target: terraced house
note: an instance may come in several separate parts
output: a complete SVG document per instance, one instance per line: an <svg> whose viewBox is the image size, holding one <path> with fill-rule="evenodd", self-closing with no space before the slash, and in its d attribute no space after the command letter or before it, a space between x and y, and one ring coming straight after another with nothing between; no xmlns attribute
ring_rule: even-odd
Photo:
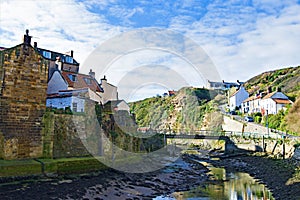
<svg viewBox="0 0 300 200"><path fill-rule="evenodd" d="M268 92L264 93L259 93L244 100L242 104L242 111L249 114L254 113L260 112L263 115L272 114L276 114L281 110L285 110L287 106L293 104L293 102L283 93L280 90L278 91L271 92L269 88Z"/></svg>

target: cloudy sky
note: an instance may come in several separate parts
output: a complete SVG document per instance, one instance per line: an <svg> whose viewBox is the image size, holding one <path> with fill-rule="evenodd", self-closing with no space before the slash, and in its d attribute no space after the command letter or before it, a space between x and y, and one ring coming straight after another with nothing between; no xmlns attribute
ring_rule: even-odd
<svg viewBox="0 0 300 200"><path fill-rule="evenodd" d="M262 72L283 67L300 65L300 0L230 0L226 1L216 0L159 0L155 1L137 0L92 0L88 1L80 0L61 0L41 1L19 0L0 0L0 46L11 47L22 42L22 37L26 29L29 29L34 41L38 42L39 47L61 52L66 52L72 49L76 60L82 64L81 73L87 73L91 67L97 74L97 78L103 75L103 70L98 70L99 66L84 66L85 61L92 52L107 41L122 34L143 28L156 28L170 30L180 34L199 45L217 69L221 79L228 81L246 80ZM172 64L178 68L180 64L184 69L189 61L182 59L176 60L176 53L163 52L156 50L138 52L139 57L146 61L138 65L150 67L154 64L167 66ZM123 65L123 69L127 65L137 65L136 55L132 54L131 58L124 56L123 61L119 59L113 64ZM107 72L112 83L117 85L121 78L112 77L114 72ZM192 77L187 77L189 84L193 85ZM165 61L169 56L170 62Z"/></svg>

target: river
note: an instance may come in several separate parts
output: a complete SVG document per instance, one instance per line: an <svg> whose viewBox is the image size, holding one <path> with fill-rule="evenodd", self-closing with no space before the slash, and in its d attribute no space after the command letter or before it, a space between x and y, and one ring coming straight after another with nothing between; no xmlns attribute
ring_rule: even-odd
<svg viewBox="0 0 300 200"><path fill-rule="evenodd" d="M209 164L209 160L202 162L204 160L192 158L188 155L183 155L173 163L163 169L152 172L139 174L125 173L113 170L102 171L98 173L81 175L69 175L53 178L33 180L29 180L13 183L0 185L0 193L1 199L64 199L77 199L130 200L140 199L165 200L173 199L184 200L182 199L191 200L199 199L206 200L235 200L274 199L271 194L264 185L260 184L247 173L228 172L223 168L217 168Z"/></svg>
<svg viewBox="0 0 300 200"><path fill-rule="evenodd" d="M238 172L228 172L223 168L218 168L213 166L206 162L200 162L204 165L207 166L210 171L209 173L209 179L213 182L207 183L204 187L202 186L193 188L187 191L175 192L169 195L155 197L154 200L203 200L266 200L274 200L270 191L263 185L246 173Z"/></svg>

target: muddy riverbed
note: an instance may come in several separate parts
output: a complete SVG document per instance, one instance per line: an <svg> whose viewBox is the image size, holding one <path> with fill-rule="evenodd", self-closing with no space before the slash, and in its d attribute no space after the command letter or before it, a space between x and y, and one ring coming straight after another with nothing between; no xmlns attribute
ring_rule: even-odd
<svg viewBox="0 0 300 200"><path fill-rule="evenodd" d="M227 178L223 179L212 179L211 168L202 164L202 160L214 166L226 169L226 173L246 172L268 186L271 190L275 199L299 199L300 189L299 183L290 185L286 185L286 180L292 173L290 169L282 169L279 172L276 163L272 165L272 161L258 157L242 156L217 160L210 160L188 155L183 155L177 161L158 171L140 174L124 173L114 170L107 170L97 173L81 175L72 175L62 176L58 178L30 180L17 183L3 184L0 187L0 193L1 199L114 199L174 199L189 199L184 196L189 196L206 197L202 199L219 199L210 196L208 190L211 185L214 189L216 185L216 190L220 190L220 184L224 189L224 182L228 182Z"/></svg>

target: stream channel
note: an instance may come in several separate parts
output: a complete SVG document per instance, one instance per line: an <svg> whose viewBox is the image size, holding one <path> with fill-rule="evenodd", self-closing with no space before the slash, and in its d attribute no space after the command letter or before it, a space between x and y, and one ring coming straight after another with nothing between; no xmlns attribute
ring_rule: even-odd
<svg viewBox="0 0 300 200"><path fill-rule="evenodd" d="M199 161L202 164L207 167L210 171L208 174L213 183L209 183L204 187L197 187L192 189L188 191L175 192L169 195L165 196L159 196L153 199L156 200L274 200L270 191L262 184L261 184L247 173L237 172L226 172L225 168L220 168L214 167L208 163Z"/></svg>

